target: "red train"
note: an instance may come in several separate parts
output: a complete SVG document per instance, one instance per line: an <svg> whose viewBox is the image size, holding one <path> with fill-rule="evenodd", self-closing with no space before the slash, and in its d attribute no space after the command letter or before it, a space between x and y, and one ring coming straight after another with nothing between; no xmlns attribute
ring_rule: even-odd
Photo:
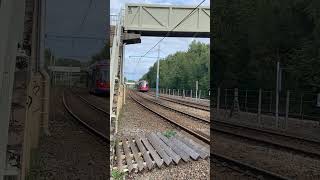
<svg viewBox="0 0 320 180"><path fill-rule="evenodd" d="M147 81L146 80L142 80L138 82L137 85L137 90L141 92L148 92L149 90L149 85Z"/></svg>
<svg viewBox="0 0 320 180"><path fill-rule="evenodd" d="M106 94L110 92L110 83L109 76L110 64L106 61L108 60L102 60L104 61L100 61L93 64L88 68L88 85L89 91L90 93L99 94Z"/></svg>

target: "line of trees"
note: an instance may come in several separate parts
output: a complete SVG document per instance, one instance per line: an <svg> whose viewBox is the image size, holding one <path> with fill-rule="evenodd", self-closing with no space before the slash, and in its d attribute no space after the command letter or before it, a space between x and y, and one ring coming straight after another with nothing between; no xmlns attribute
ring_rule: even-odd
<svg viewBox="0 0 320 180"><path fill-rule="evenodd" d="M67 66L80 67L84 65L83 63L82 63L78 60L70 58L56 58L55 56L50 49L45 49L45 53L44 54L45 58L44 67L47 68L51 65L53 66L53 62L49 62L51 61L51 55L53 60L54 58L55 60L54 64L57 66Z"/></svg>
<svg viewBox="0 0 320 180"><path fill-rule="evenodd" d="M58 66L71 66L69 65L76 67L86 67L98 61L104 60L108 60L110 59L109 55L110 53L107 44L105 44L105 46L97 53L92 56L90 61L86 62L81 62L78 60L70 58L61 58L55 59L55 65ZM54 62L50 62L51 58L52 55L53 59L56 58L55 56L50 49L45 49L45 60L44 65L46 68L52 64L49 64Z"/></svg>
<svg viewBox="0 0 320 180"><path fill-rule="evenodd" d="M279 61L283 70L283 89L288 89L296 91L307 91L320 92L320 86L320 1L308 0L283 0L279 1L269 0L218 0L213 3L212 34L214 38L213 51L212 82L214 87L225 87L229 88L238 87L244 89L275 89L276 83L276 62Z"/></svg>
<svg viewBox="0 0 320 180"><path fill-rule="evenodd" d="M189 45L189 49L185 52L177 52L165 58L160 60L160 75L159 84L160 88L183 89L195 89L196 80L199 84L199 89L205 90L209 90L209 63L210 57L209 50L209 45L204 43L194 41ZM156 87L157 61L141 79L147 80L152 88Z"/></svg>

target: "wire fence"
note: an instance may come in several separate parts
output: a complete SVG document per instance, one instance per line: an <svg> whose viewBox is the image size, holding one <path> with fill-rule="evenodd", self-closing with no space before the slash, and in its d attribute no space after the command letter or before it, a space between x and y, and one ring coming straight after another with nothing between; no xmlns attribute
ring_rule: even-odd
<svg viewBox="0 0 320 180"><path fill-rule="evenodd" d="M119 15L110 15L110 25L114 25L113 26L117 25L117 24L120 20L120 19Z"/></svg>
<svg viewBox="0 0 320 180"><path fill-rule="evenodd" d="M190 98L193 100L209 100L210 98L210 91L208 90L195 90L189 89L191 90L183 89L176 89L160 88L159 91L160 94L166 95L178 98ZM155 93L156 93L156 89L155 88L151 88L151 91Z"/></svg>
<svg viewBox="0 0 320 180"><path fill-rule="evenodd" d="M286 127L286 124L289 118L293 118L299 120L305 120L320 121L320 94L309 92L297 92L288 90L284 91L278 93L278 101L277 99L277 95L275 91L258 89L259 90L243 90L235 88L236 89L226 89L218 88L213 90L213 102L211 102L216 118L221 119L228 119L233 118L238 115L243 115L244 113L251 114L255 115L255 119L260 123L262 116L268 116L273 118L277 121L281 119L284 123L284 127Z"/></svg>

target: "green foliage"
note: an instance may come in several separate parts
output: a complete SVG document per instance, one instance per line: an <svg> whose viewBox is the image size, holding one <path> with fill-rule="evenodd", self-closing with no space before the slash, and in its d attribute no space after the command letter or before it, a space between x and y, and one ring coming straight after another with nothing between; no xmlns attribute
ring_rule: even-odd
<svg viewBox="0 0 320 180"><path fill-rule="evenodd" d="M168 138L172 137L176 135L176 132L172 130L167 130L163 132L163 135Z"/></svg>
<svg viewBox="0 0 320 180"><path fill-rule="evenodd" d="M195 89L195 84L197 80L199 83L199 89L209 89L209 46L210 45L194 41L190 45L187 52L178 52L165 58L160 60L160 74L159 84L160 88L186 89ZM157 64L156 62L142 78L148 81L151 87L156 87L156 82Z"/></svg>
<svg viewBox="0 0 320 180"><path fill-rule="evenodd" d="M268 0L216 0L213 6L213 18L212 22L214 39L213 52L213 61L212 78L213 86L227 87L230 88L235 87L253 89L259 88L270 89L274 89L276 84L276 62L279 60L284 69L283 80L283 89L297 90L299 91L310 90L310 87L319 89L320 79L320 16L319 11L320 5L320 1L302 0L284 0L280 1Z"/></svg>
<svg viewBox="0 0 320 180"><path fill-rule="evenodd" d="M107 45L106 43L105 45L100 51L100 52L92 56L92 59L89 64L92 64L98 61L105 60L109 60L110 58L110 51L108 46Z"/></svg>
<svg viewBox="0 0 320 180"><path fill-rule="evenodd" d="M50 49L45 49L44 56L45 56L45 60L44 65L46 68L51 65L60 66L71 66L78 67L82 66L81 62L78 60L67 58L60 58L56 59L56 58L53 53L52 53ZM52 59L51 57L52 55Z"/></svg>
<svg viewBox="0 0 320 180"><path fill-rule="evenodd" d="M112 174L111 172L112 176L112 178L116 180L122 180L124 176L124 173L122 172L117 171L119 170L112 170Z"/></svg>

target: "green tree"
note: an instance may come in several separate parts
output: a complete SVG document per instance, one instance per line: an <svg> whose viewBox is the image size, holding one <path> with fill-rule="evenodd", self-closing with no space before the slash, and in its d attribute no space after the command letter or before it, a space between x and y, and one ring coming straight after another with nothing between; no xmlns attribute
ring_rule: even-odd
<svg viewBox="0 0 320 180"><path fill-rule="evenodd" d="M253 89L261 88L268 89L275 89L276 79L276 62L280 61L281 65L284 69L284 76L283 80L285 89L301 91L308 90L311 88L319 90L320 78L320 53L319 49L320 45L320 24L319 15L320 2L309 0L284 0L280 1L268 0L257 1L253 0L216 0L213 5L213 29L212 33L214 37L213 54L213 70L212 74L213 86L228 87L230 88L235 87Z"/></svg>
<svg viewBox="0 0 320 180"><path fill-rule="evenodd" d="M160 88L183 89L195 89L195 84L197 80L199 83L199 89L205 90L209 89L209 46L210 45L194 41L189 45L189 49L185 52L177 52L165 58L160 60L160 74L159 84ZM151 87L155 87L156 83L157 63L148 69L150 70L140 79L144 79L148 81Z"/></svg>

